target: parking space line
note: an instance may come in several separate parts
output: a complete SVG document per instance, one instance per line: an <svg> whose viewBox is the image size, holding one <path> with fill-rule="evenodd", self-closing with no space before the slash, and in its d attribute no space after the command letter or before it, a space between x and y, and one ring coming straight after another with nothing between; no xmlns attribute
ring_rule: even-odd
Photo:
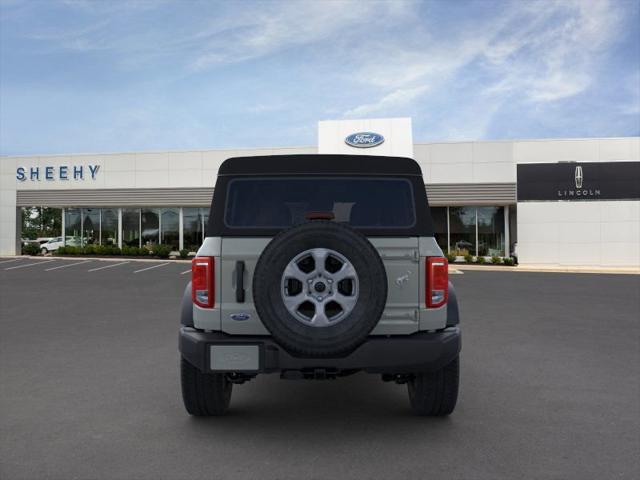
<svg viewBox="0 0 640 480"><path fill-rule="evenodd" d="M182 272L181 271L181 275L184 275L192 272L192 269L189 269L189 270Z"/></svg>
<svg viewBox="0 0 640 480"><path fill-rule="evenodd" d="M15 258L17 259L8 260L0 262L0 264L9 263L17 261L22 260L21 258Z"/></svg>
<svg viewBox="0 0 640 480"><path fill-rule="evenodd" d="M88 272L92 272L105 269L112 268L121 265L131 263L128 261L122 261L124 262L119 262L108 265L107 266L90 269L89 268Z"/></svg>
<svg viewBox="0 0 640 480"><path fill-rule="evenodd" d="M55 260L53 259L51 260L44 261L40 261L33 263L24 265L20 265L11 267L5 268L5 270L10 270L28 267L30 266L41 265L48 263L54 262Z"/></svg>
<svg viewBox="0 0 640 480"><path fill-rule="evenodd" d="M156 265L142 269L134 271L133 274L138 273L149 270L157 268L168 265L172 262L168 262L162 264Z"/></svg>
<svg viewBox="0 0 640 480"><path fill-rule="evenodd" d="M85 264L91 262L91 260L87 260L79 262L63 265L54 267L46 269L44 270L46 271L50 271L64 268L71 267L71 266Z"/></svg>

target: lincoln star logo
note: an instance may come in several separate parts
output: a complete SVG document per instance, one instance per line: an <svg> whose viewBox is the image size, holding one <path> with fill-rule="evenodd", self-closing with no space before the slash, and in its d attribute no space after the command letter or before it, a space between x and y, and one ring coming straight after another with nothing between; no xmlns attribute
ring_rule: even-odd
<svg viewBox="0 0 640 480"><path fill-rule="evenodd" d="M601 193L600 189L594 188L588 188L584 187L584 181L583 166L576 166L574 172L575 189L559 189L557 194L559 199L566 199L570 200L574 198L578 199L600 197Z"/></svg>
<svg viewBox="0 0 640 480"><path fill-rule="evenodd" d="M350 135L345 138L345 143L352 147L361 148L369 148L377 146L384 142L384 137L379 134L371 132L359 132Z"/></svg>
<svg viewBox="0 0 640 480"><path fill-rule="evenodd" d="M575 170L575 185L577 189L578 189L582 188L583 182L583 171L581 166L577 166Z"/></svg>

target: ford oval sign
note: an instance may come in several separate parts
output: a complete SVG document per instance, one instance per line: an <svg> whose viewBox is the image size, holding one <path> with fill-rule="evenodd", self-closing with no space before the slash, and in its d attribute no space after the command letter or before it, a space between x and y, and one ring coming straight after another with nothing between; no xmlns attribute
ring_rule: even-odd
<svg viewBox="0 0 640 480"><path fill-rule="evenodd" d="M384 142L384 137L379 134L371 132L359 132L350 135L345 138L345 143L352 147L361 148L369 148L377 146Z"/></svg>

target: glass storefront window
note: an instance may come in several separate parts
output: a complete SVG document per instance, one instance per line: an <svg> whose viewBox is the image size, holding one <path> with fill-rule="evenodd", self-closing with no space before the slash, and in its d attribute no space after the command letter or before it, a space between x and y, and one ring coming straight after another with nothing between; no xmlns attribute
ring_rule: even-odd
<svg viewBox="0 0 640 480"><path fill-rule="evenodd" d="M431 214L433 221L436 240L442 251L446 254L448 251L447 214L447 207L431 207Z"/></svg>
<svg viewBox="0 0 640 480"><path fill-rule="evenodd" d="M467 254L476 255L476 209L473 207L449 207L450 217L450 231L451 251L457 255L463 256Z"/></svg>
<svg viewBox="0 0 640 480"><path fill-rule="evenodd" d="M142 246L152 246L159 243L159 209L153 208L143 208L141 212L142 240Z"/></svg>
<svg viewBox="0 0 640 480"><path fill-rule="evenodd" d="M183 208L183 242L184 248L190 251L196 251L203 242L203 224L202 209L198 208Z"/></svg>
<svg viewBox="0 0 640 480"><path fill-rule="evenodd" d="M138 247L140 246L140 209L122 209L122 243L123 245Z"/></svg>
<svg viewBox="0 0 640 480"><path fill-rule="evenodd" d="M101 245L118 245L117 235L118 233L118 209L102 209L101 228Z"/></svg>
<svg viewBox="0 0 640 480"><path fill-rule="evenodd" d="M504 222L504 207L477 207L477 213L478 235L478 255L483 256L504 256L504 243L505 239Z"/></svg>
<svg viewBox="0 0 640 480"><path fill-rule="evenodd" d="M82 208L82 245L94 244L98 244L100 240L99 236L100 234L100 209L90 208Z"/></svg>
<svg viewBox="0 0 640 480"><path fill-rule="evenodd" d="M209 209L207 208L202 208L201 211L203 222L203 239L206 238L207 232L206 233L209 217Z"/></svg>
<svg viewBox="0 0 640 480"><path fill-rule="evenodd" d="M161 211L161 234L160 243L166 245L170 246L173 250L177 250L179 247L179 209L175 208L163 208Z"/></svg>
<svg viewBox="0 0 640 480"><path fill-rule="evenodd" d="M65 245L72 246L81 246L81 226L82 222L81 215L81 209L77 208L71 208L69 209L65 209Z"/></svg>

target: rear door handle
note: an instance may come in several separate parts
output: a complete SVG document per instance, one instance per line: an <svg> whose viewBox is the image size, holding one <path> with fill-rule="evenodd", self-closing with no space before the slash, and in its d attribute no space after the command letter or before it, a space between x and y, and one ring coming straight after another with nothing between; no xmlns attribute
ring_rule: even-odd
<svg viewBox="0 0 640 480"><path fill-rule="evenodd" d="M243 303L245 300L244 277L245 265L244 261L237 261L236 264L235 274L236 276L235 282L236 286L236 302Z"/></svg>

